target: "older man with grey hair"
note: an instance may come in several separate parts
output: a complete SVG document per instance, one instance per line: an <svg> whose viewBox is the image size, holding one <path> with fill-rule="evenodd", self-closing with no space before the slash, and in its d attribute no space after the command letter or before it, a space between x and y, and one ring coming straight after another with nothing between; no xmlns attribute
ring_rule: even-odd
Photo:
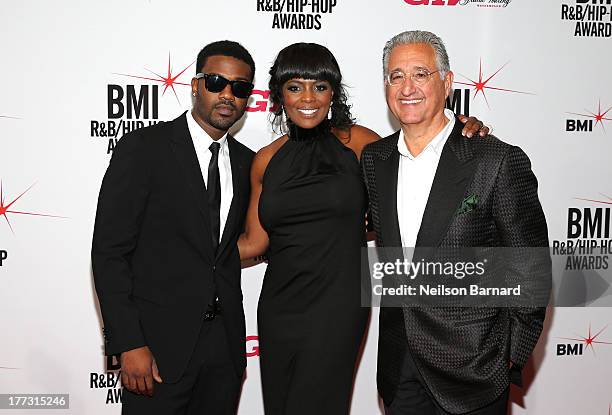
<svg viewBox="0 0 612 415"><path fill-rule="evenodd" d="M537 194L537 181L531 170L529 159L520 148L505 143L492 136L482 139L468 139L461 134L461 124L445 106L453 81L448 55L441 39L433 33L422 31L408 31L396 35L385 45L383 59L387 105L402 127L398 132L365 147L361 161L368 191L371 215L379 247L513 247L548 247L547 226ZM444 307L381 307L377 381L387 415L480 414L505 414L507 410L509 382L520 383L520 369L525 365L540 335L546 308ZM548 258L538 272L518 263L513 270L530 278L550 279L550 263Z"/></svg>

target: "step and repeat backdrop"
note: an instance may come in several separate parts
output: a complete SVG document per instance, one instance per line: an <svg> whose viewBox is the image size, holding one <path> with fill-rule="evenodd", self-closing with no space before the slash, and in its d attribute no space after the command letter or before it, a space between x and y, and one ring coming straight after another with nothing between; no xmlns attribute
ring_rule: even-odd
<svg viewBox="0 0 612 415"><path fill-rule="evenodd" d="M195 73L195 56L205 44L222 39L238 40L253 54L257 67L254 92L244 117L233 129L236 138L255 151L276 138L269 125L268 70L280 48L300 40L327 45L340 63L357 121L384 136L397 128L385 104L381 57L384 43L398 32L411 29L431 30L445 40L456 82L448 104L455 112L476 116L492 126L495 135L526 150L539 181L539 194L547 217L551 247L562 250L578 246L610 246L610 229L612 134L612 6L609 0L384 0L330 0L54 1L31 0L19 2L0 1L0 184L0 393L34 394L69 394L69 408L52 411L58 414L120 414L121 389L117 361L103 357L102 324L91 277L90 248L97 196L102 177L118 140L129 131L174 118L191 107L189 82ZM609 414L612 410L612 309L593 307L551 307L543 335L527 367L525 389L512 389L512 414ZM265 263L244 269L242 281L247 322L245 345L248 365L239 414L263 414L259 372L256 309ZM374 309L363 355L355 379L352 414L381 414L375 384L376 365L377 311ZM598 296L610 295L608 258L600 248L581 251L563 266L566 272L599 277ZM42 413L36 410L21 410L19 414Z"/></svg>

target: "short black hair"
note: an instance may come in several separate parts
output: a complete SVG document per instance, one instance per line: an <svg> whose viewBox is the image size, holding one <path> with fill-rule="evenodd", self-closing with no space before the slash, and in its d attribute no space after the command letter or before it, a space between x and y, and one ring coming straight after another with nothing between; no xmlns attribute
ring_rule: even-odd
<svg viewBox="0 0 612 415"><path fill-rule="evenodd" d="M244 62L250 66L251 72L251 80L253 80L255 73L255 63L250 53L240 44L238 42L226 40L222 40L211 43L205 46L198 54L197 59L196 73L201 72L206 63L208 58L212 56L226 56L235 58Z"/></svg>
<svg viewBox="0 0 612 415"><path fill-rule="evenodd" d="M270 94L270 99L276 109L272 120L273 128L278 127L282 130L281 119L283 109L282 86L291 79L323 80L329 82L334 93L331 106L332 115L330 123L334 128L349 129L354 123L347 100L347 94L342 81L342 75L337 61L329 49L319 44L313 43L295 43L281 50L269 72L270 76L269 86Z"/></svg>

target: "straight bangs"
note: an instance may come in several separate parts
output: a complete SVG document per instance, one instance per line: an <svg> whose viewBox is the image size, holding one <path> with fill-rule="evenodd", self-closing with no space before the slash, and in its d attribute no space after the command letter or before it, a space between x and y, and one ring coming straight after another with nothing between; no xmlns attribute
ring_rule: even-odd
<svg viewBox="0 0 612 415"><path fill-rule="evenodd" d="M280 51L269 71L270 79L268 84L270 92L269 100L273 105L274 110L270 113L272 127L274 131L281 133L286 130L286 123L283 119L284 110L283 97L283 87L286 82L292 79L300 79L329 82L333 91L333 95L329 115L329 122L332 127L345 130L349 130L354 123L347 100L347 94L343 85L341 72L338 64L332 53L324 46L314 43L295 43Z"/></svg>
<svg viewBox="0 0 612 415"><path fill-rule="evenodd" d="M281 85L291 79L322 80L327 81L335 88L341 85L341 74L336 60L328 49L320 45L312 43L298 43L290 46L282 50L277 57L277 61L271 71L270 75Z"/></svg>

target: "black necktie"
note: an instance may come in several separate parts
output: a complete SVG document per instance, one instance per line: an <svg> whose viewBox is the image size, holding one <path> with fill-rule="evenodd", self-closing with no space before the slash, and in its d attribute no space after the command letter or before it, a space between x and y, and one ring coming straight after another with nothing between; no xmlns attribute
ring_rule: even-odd
<svg viewBox="0 0 612 415"><path fill-rule="evenodd" d="M219 169L218 164L218 160L220 145L218 142L213 142L209 148L212 154L208 169L208 186L207 190L212 232L213 248L215 253L219 245L220 225L220 214L221 192Z"/></svg>

